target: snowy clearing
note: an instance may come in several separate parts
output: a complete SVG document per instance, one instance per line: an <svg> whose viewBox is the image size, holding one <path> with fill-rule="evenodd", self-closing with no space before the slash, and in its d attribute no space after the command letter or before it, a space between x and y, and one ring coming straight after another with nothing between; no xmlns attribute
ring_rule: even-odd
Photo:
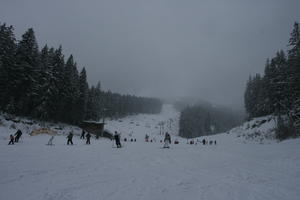
<svg viewBox="0 0 300 200"><path fill-rule="evenodd" d="M90 145L86 145L76 135L73 146L67 146L65 136L61 135L55 137L53 141L54 146L45 145L50 137L49 135L40 135L34 136L24 135L19 143L15 145L8 145L7 135L15 129L1 127L0 152L0 176L0 199L10 200L25 199L31 200L52 199L62 200L93 199L116 200L124 199L128 200L199 199L206 200L223 199L234 200L247 199L298 200L300 195L300 139L289 140L279 143L263 144L251 143L245 144L238 139L236 134L223 134L207 137L217 141L219 145L187 145L185 139L179 139L179 145L172 144L170 149L162 149L162 144L158 142L162 137L159 133L159 129L154 127L161 121L178 118L178 114L171 106L165 108L160 115L140 115L114 121L108 121L108 128L122 132L122 138L131 136L137 138L137 142L122 142L125 148L117 149L111 140L103 139L97 140L93 138ZM156 137L157 142L147 143L143 141L146 130L152 137ZM174 125L172 133L174 139L178 126Z"/></svg>

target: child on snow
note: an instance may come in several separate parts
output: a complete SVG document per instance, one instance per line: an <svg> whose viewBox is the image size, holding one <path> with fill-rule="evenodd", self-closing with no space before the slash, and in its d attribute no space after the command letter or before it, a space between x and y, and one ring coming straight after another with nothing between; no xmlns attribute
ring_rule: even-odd
<svg viewBox="0 0 300 200"><path fill-rule="evenodd" d="M13 145L14 143L14 136L12 135L10 135L10 143L9 141L8 145Z"/></svg>

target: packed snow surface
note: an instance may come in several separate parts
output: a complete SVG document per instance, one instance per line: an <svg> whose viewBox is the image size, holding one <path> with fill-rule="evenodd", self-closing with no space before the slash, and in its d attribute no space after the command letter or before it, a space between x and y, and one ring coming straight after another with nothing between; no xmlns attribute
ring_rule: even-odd
<svg viewBox="0 0 300 200"><path fill-rule="evenodd" d="M221 134L203 138L217 141L217 145L203 145L198 142L196 146L187 144L187 140L177 137L178 125L178 113L170 106L164 106L163 113L156 115L140 115L128 117L120 120L106 121L108 130L121 132L123 148L117 149L111 140L103 139L97 140L93 138L90 145L84 145L85 140L80 140L78 135L73 140L74 146L66 146L66 135L55 136L52 147L45 145L51 136L47 135L28 136L27 132L33 127L22 128L24 133L19 143L15 145L8 145L8 136L16 131L12 126L0 125L0 178L0 199L7 200L27 199L32 200L96 200L159 200L168 199L172 200L195 199L208 200L221 199L235 200L247 199L298 200L300 196L300 139L288 140L280 143L274 142L270 144L249 143L245 144L239 140L236 134ZM160 128L155 128L160 121L165 121L164 131L171 131L173 141L175 137L179 140L179 144L172 144L170 149L162 149ZM151 138L156 138L156 142L144 142L144 137L147 132ZM136 138L138 142L123 142L124 137ZM171 118L174 124L168 127L167 122ZM17 124L18 128L23 127Z"/></svg>

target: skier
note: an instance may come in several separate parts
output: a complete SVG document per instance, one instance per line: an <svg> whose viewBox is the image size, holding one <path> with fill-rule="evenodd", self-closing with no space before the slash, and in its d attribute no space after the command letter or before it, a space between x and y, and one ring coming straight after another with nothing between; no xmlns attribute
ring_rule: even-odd
<svg viewBox="0 0 300 200"><path fill-rule="evenodd" d="M120 138L120 134L116 133L118 132L116 130L115 133L114 137L117 147L117 148L121 148Z"/></svg>
<svg viewBox="0 0 300 200"><path fill-rule="evenodd" d="M148 142L149 141L149 137L146 133L145 138L145 142Z"/></svg>
<svg viewBox="0 0 300 200"><path fill-rule="evenodd" d="M164 142L165 142L163 148L169 148L169 144L171 144L171 137L167 131L165 135Z"/></svg>
<svg viewBox="0 0 300 200"><path fill-rule="evenodd" d="M19 128L15 134L15 141L17 144L22 134L21 130Z"/></svg>
<svg viewBox="0 0 300 200"><path fill-rule="evenodd" d="M80 139L85 139L85 132L82 128L82 133Z"/></svg>
<svg viewBox="0 0 300 200"><path fill-rule="evenodd" d="M72 140L73 136L72 130L67 137L68 141L67 139L67 144L68 146L70 142L72 146L73 144Z"/></svg>
<svg viewBox="0 0 300 200"><path fill-rule="evenodd" d="M214 142L215 145L217 145L216 139Z"/></svg>
<svg viewBox="0 0 300 200"><path fill-rule="evenodd" d="M207 144L206 143L205 139L202 140L203 145Z"/></svg>
<svg viewBox="0 0 300 200"><path fill-rule="evenodd" d="M90 144L90 140L91 136L90 133L87 133L86 138L86 144Z"/></svg>
<svg viewBox="0 0 300 200"><path fill-rule="evenodd" d="M14 137L11 133L10 138L10 143L9 141L8 145L14 145Z"/></svg>
<svg viewBox="0 0 300 200"><path fill-rule="evenodd" d="M51 137L48 142L47 145L53 145L52 142L54 138L54 136L51 136Z"/></svg>

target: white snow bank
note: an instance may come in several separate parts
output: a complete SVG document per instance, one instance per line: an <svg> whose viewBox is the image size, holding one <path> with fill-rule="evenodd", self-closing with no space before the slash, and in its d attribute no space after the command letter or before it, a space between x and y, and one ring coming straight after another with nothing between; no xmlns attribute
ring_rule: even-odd
<svg viewBox="0 0 300 200"><path fill-rule="evenodd" d="M239 137L240 141L244 142L253 142L266 143L270 143L275 142L275 132L276 122L274 116L270 115L269 116L259 117L260 118L255 118L249 121L238 127L234 128L227 133L231 134L235 134L238 138Z"/></svg>

